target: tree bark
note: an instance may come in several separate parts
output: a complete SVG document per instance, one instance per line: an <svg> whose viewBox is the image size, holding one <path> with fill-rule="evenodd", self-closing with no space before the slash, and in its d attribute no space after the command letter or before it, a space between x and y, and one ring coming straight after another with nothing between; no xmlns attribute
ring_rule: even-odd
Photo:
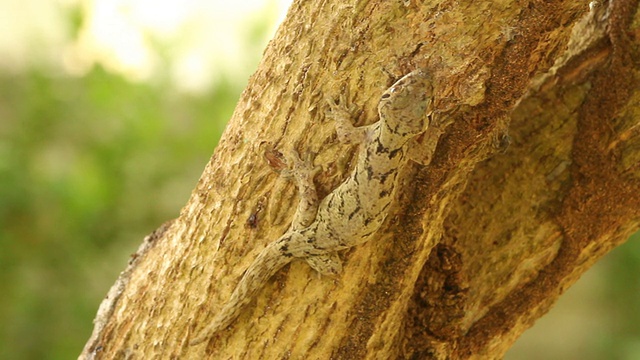
<svg viewBox="0 0 640 360"><path fill-rule="evenodd" d="M365 359L472 359L501 358L518 336L535 322L585 270L640 227L640 107L638 1L632 0L586 4L578 1L527 2L371 1L327 1L295 1L241 98L220 143L180 217L150 235L100 307L94 331L80 359L142 358ZM416 68L426 68L434 77L436 111L450 125L444 129L430 164L409 163L401 172L400 186L385 223L369 242L341 253L344 274L335 279L318 277L304 262L294 262L277 273L233 325L203 344L190 347L189 341L217 315L245 270L263 248L287 230L299 199L294 183L279 176L282 155L293 150L312 154L323 170L315 179L321 199L349 176L358 148L338 142L334 123L325 118L326 98L344 96L361 110L354 114L355 126L377 122L376 105L380 95L394 80ZM427 153L433 139L421 138L410 150Z"/></svg>

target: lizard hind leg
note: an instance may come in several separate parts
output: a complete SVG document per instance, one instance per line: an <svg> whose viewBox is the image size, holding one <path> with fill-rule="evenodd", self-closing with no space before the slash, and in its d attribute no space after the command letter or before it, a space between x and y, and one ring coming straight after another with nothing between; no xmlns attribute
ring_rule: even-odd
<svg viewBox="0 0 640 360"><path fill-rule="evenodd" d="M339 275L342 271L342 263L340 258L336 252L326 254L310 256L305 259L309 266L315 270L321 275L332 277Z"/></svg>
<svg viewBox="0 0 640 360"><path fill-rule="evenodd" d="M296 150L292 150L290 158L287 162L288 164L288 169L281 172L281 175L286 178L293 178L296 182L300 198L297 209L292 222L291 229L298 230L308 226L312 223L316 216L319 203L317 192L313 180L316 174L323 169L319 166L314 166L312 156L309 154L302 160Z"/></svg>
<svg viewBox="0 0 640 360"><path fill-rule="evenodd" d="M308 226L315 220L319 203L316 189L313 180L314 176L322 169L318 166L313 166L313 161L310 155L306 156L305 160L301 159L297 151L293 150L289 162L289 169L285 170L280 174L287 178L294 178L297 184L300 197L299 203L291 226L293 230L298 230ZM326 254L309 256L304 259L309 265L321 275L334 277L341 273L342 269L342 263L337 253Z"/></svg>

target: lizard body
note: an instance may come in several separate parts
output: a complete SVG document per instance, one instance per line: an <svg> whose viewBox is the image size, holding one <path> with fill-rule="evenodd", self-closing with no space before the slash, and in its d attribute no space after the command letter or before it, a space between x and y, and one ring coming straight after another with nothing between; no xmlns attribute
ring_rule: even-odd
<svg viewBox="0 0 640 360"><path fill-rule="evenodd" d="M199 344L233 322L246 304L250 302L274 274L287 264L297 258L305 260L314 269L325 275L336 275L342 268L337 252L365 242L377 231L387 216L389 206L394 197L398 171L407 160L405 156L408 141L425 131L428 125L427 115L431 113L433 88L430 76L420 69L404 76L383 93L378 105L379 121L370 125L355 128L351 125L350 114L342 100L339 105L329 99L330 112L328 116L335 120L339 137L343 140L360 143L358 162L348 178L318 203L313 178L315 171L309 161L303 162L296 154L290 173L297 181L301 199L290 229L278 239L267 246L257 257L245 272L228 301L212 322L190 344Z"/></svg>

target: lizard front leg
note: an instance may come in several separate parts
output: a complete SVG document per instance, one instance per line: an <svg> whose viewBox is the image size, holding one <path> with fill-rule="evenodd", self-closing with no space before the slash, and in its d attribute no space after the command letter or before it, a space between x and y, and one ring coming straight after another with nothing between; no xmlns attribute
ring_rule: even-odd
<svg viewBox="0 0 640 360"><path fill-rule="evenodd" d="M335 123L336 132L340 141L341 142L347 144L361 144L370 136L372 129L371 125L368 126L354 127L352 123L352 113L350 108L346 104L346 97L340 94L339 103L336 103L334 99L330 98L326 98L329 108L325 115L328 118L332 119Z"/></svg>

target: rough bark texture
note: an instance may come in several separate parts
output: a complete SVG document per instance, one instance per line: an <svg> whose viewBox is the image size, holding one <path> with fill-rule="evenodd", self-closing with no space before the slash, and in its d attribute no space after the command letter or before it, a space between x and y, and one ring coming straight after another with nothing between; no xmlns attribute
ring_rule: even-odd
<svg viewBox="0 0 640 360"><path fill-rule="evenodd" d="M382 1L327 1L295 1L239 102L222 140L180 217L149 236L100 308L94 333L80 358L391 359L498 358L588 267L638 229L640 222L640 139L639 18L636 0L588 5L577 1L524 2ZM315 162L324 169L315 179L322 197L342 182L352 167L355 148L337 142L333 123L325 118L326 98L343 94L361 109L353 119L358 126L375 122L377 98L394 80L420 66L432 72L436 80L436 101L442 117L454 120L442 136L430 166L412 163L402 170L402 183L385 225L369 243L340 254L345 261L344 275L336 279L320 278L302 262L295 262L278 273L234 325L202 345L188 346L189 340L213 318L259 251L286 231L298 200L295 184L278 176L279 154L295 149L316 154ZM418 152L430 143L426 138L412 149Z"/></svg>

